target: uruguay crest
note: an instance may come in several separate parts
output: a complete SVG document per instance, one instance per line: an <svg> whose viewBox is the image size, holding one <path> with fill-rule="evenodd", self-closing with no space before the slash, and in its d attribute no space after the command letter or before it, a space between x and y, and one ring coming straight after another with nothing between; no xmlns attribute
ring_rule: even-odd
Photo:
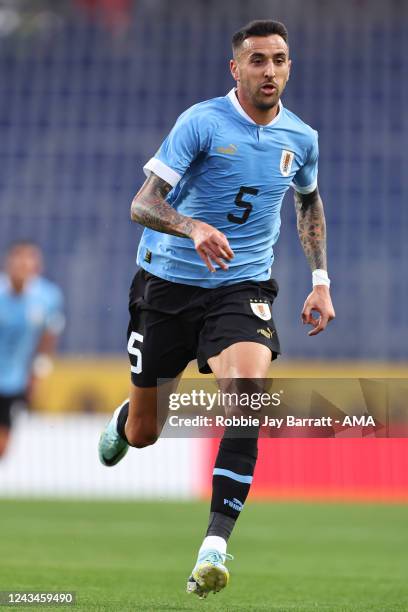
<svg viewBox="0 0 408 612"><path fill-rule="evenodd" d="M290 151L286 150L282 150L281 158L280 163L280 168L281 174L285 177L289 176L291 171L292 164L294 157L294 153Z"/></svg>
<svg viewBox="0 0 408 612"><path fill-rule="evenodd" d="M262 320L267 321L272 318L271 312L269 304L265 301L261 300L251 299L250 302L251 309L254 314Z"/></svg>

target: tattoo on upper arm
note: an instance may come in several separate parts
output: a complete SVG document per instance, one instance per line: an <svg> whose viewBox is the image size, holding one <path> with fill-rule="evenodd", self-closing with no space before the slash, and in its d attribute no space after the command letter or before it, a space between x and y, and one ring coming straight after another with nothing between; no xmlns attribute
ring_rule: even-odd
<svg viewBox="0 0 408 612"><path fill-rule="evenodd" d="M323 204L317 188L315 191L309 194L301 194L295 191L295 206L297 218L297 227L300 240L307 259L312 269L327 269L326 242L326 228Z"/></svg>
<svg viewBox="0 0 408 612"><path fill-rule="evenodd" d="M132 220L157 231L183 237L190 237L193 224L192 219L178 213L165 199L172 189L171 185L153 173L152 173L132 201L131 210L131 216Z"/></svg>

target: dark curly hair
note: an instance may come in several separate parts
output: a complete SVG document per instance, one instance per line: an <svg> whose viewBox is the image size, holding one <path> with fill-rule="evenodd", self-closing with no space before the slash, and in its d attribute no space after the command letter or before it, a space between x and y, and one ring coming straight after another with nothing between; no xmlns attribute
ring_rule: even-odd
<svg viewBox="0 0 408 612"><path fill-rule="evenodd" d="M245 26L234 34L232 38L232 47L234 52L239 48L246 39L252 36L257 36L264 37L276 34L282 37L284 41L288 44L288 32L286 26L281 22L270 20L256 20L250 22Z"/></svg>

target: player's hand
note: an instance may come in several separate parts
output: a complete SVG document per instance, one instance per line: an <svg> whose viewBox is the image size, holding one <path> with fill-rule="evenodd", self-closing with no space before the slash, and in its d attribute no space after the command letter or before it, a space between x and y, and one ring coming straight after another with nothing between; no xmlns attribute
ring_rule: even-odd
<svg viewBox="0 0 408 612"><path fill-rule="evenodd" d="M200 221L194 220L191 236L198 254L211 272L215 272L214 263L224 270L228 270L228 266L226 262L230 261L235 256L225 235L214 227L206 223Z"/></svg>
<svg viewBox="0 0 408 612"><path fill-rule="evenodd" d="M330 295L329 288L324 285L316 285L313 290L308 296L304 304L302 312L302 318L303 324L307 324L312 325L313 329L308 334L310 337L316 335L325 329L329 321L335 318L335 314ZM313 312L317 312L319 315L316 319L313 315Z"/></svg>

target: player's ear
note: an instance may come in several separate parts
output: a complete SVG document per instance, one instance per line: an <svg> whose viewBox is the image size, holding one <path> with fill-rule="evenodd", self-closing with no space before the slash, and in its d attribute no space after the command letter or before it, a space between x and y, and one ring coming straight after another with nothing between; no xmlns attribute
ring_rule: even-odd
<svg viewBox="0 0 408 612"><path fill-rule="evenodd" d="M230 70L233 77L235 81L238 81L239 80L239 76L238 65L235 59L231 59L230 62Z"/></svg>
<svg viewBox="0 0 408 612"><path fill-rule="evenodd" d="M292 62L289 58L288 63L288 70L287 81L289 80L290 76Z"/></svg>

